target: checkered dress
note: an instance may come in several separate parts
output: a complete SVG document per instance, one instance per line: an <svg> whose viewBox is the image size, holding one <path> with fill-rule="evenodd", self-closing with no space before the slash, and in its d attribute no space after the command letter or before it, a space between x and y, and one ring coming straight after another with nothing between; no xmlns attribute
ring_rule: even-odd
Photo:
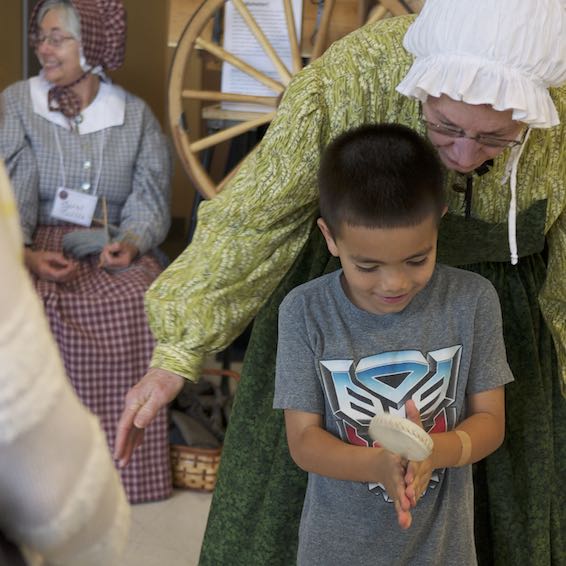
<svg viewBox="0 0 566 566"><path fill-rule="evenodd" d="M170 157L166 141L153 115L142 101L127 93L125 121L123 125L83 135L63 129L33 113L28 85L24 82L15 84L4 92L5 119L0 127L0 154L5 158L16 196L26 242L36 249L61 251L63 234L78 227L54 220L50 215L55 188L61 185L61 162L53 134L56 127L63 158L65 186L78 190L86 180L94 185L100 172L97 195L107 197L109 221L138 245L142 255L128 270L111 274L97 268L95 258L82 262L77 279L64 285L35 279L36 289L42 299L70 379L81 400L99 417L112 449L126 393L147 371L154 343L146 320L143 303L145 291L162 269L149 251L164 239L169 225L169 199ZM166 415L163 411L146 432L143 446L137 449L131 463L121 474L129 500L134 503L165 498L171 494ZM94 217L101 217L100 203Z"/></svg>
<svg viewBox="0 0 566 566"><path fill-rule="evenodd" d="M33 278L36 289L42 299L51 328L59 347L70 380L80 398L99 418L107 437L109 446L113 449L117 424L123 408L126 392L146 373L154 344L153 339L145 318L143 299L146 289L162 270L152 254L147 254L134 262L130 269L114 274L97 268L97 257L81 262L78 278L68 283L60 284ZM167 432L167 415L164 409L146 431L143 445L135 451L132 461L126 469L120 472L129 500L133 503L165 498L171 493L171 484ZM61 251L63 234L77 228L44 226L37 229L34 241L35 249Z"/></svg>

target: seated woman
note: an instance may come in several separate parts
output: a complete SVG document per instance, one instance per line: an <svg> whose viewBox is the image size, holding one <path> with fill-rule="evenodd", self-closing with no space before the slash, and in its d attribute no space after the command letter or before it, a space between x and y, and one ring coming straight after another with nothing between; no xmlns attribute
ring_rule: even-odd
<svg viewBox="0 0 566 566"><path fill-rule="evenodd" d="M25 241L25 260L43 303L65 364L65 368L79 397L100 419L111 447L125 392L146 372L154 341L145 320L143 294L162 269L152 252L165 238L170 223L169 210L171 161L167 141L146 103L110 82L104 72L118 68L124 60L126 17L121 0L39 0L31 14L30 39L43 69L38 76L12 85L3 92L0 128L0 155L5 159L17 199ZM120 473L131 503L166 498L171 492L166 415L163 411L158 422L145 432L148 445L137 455L132 467ZM99 252L79 260L63 252L64 235L92 226L105 218L110 233L103 231Z"/></svg>

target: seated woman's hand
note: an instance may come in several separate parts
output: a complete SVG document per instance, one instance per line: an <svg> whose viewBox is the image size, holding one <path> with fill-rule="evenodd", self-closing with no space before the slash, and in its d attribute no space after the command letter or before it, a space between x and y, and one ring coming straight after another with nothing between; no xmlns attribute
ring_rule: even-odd
<svg viewBox="0 0 566 566"><path fill-rule="evenodd" d="M125 268L129 266L138 254L139 250L136 246L129 242L115 242L105 245L100 256L100 266L110 268Z"/></svg>
<svg viewBox="0 0 566 566"><path fill-rule="evenodd" d="M62 283L70 281L77 275L79 266L78 262L74 260L66 258L62 253L50 251L34 251L26 248L25 253L25 262L27 267L38 277L44 280Z"/></svg>

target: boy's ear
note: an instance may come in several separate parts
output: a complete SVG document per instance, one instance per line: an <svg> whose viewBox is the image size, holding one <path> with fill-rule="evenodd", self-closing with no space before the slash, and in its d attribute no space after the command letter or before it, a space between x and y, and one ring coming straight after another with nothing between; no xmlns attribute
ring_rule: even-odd
<svg viewBox="0 0 566 566"><path fill-rule="evenodd" d="M338 248L334 239L328 226L322 217L317 219L317 224L323 235L325 239L329 252L335 257L339 257Z"/></svg>
<svg viewBox="0 0 566 566"><path fill-rule="evenodd" d="M446 214L448 210L448 206L446 205L445 205L441 213L441 218Z"/></svg>

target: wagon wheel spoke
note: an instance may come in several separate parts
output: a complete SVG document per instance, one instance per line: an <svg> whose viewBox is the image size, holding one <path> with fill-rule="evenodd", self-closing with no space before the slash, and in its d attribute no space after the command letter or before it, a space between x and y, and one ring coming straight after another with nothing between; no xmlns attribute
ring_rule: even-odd
<svg viewBox="0 0 566 566"><path fill-rule="evenodd" d="M292 61L293 71L296 75L302 68L302 62L294 16L291 0L283 0L284 4L285 15L288 32Z"/></svg>
<svg viewBox="0 0 566 566"><path fill-rule="evenodd" d="M404 15L411 13L411 9L407 6L405 2L402 2L398 0L380 0L380 4L384 7L395 16Z"/></svg>
<svg viewBox="0 0 566 566"><path fill-rule="evenodd" d="M243 160L242 160L230 171L218 185L216 190L218 191L216 192L221 192L228 183L229 182L230 182L237 172L242 163Z"/></svg>
<svg viewBox="0 0 566 566"><path fill-rule="evenodd" d="M330 25L331 17L335 2L335 0L325 0L320 26L316 38L311 57L311 61L313 61L319 57L324 51L326 47L328 33Z"/></svg>
<svg viewBox="0 0 566 566"><path fill-rule="evenodd" d="M367 20L368 25L369 24L374 23L382 19L387 15L388 11L383 5L378 5L371 11Z"/></svg>
<svg viewBox="0 0 566 566"><path fill-rule="evenodd" d="M191 143L189 149L193 152L198 152L202 150L219 144L267 123L272 121L275 115L275 111L263 115L255 119L245 121L214 134L205 137L195 142Z"/></svg>
<svg viewBox="0 0 566 566"><path fill-rule="evenodd" d="M272 79L268 76L247 63L233 54L227 51L221 47L200 37L195 40L195 44L221 60L239 69L271 89L278 93L282 93L285 89L284 85Z"/></svg>
<svg viewBox="0 0 566 566"><path fill-rule="evenodd" d="M265 105L263 106L277 107L278 97L260 96L214 91L204 91L184 89L181 94L183 98L194 100L226 102L236 102Z"/></svg>
<svg viewBox="0 0 566 566"><path fill-rule="evenodd" d="M289 71L271 44L242 0L232 0L234 5L258 41L260 45L272 62L279 75L281 80L286 87L292 78L292 77Z"/></svg>

